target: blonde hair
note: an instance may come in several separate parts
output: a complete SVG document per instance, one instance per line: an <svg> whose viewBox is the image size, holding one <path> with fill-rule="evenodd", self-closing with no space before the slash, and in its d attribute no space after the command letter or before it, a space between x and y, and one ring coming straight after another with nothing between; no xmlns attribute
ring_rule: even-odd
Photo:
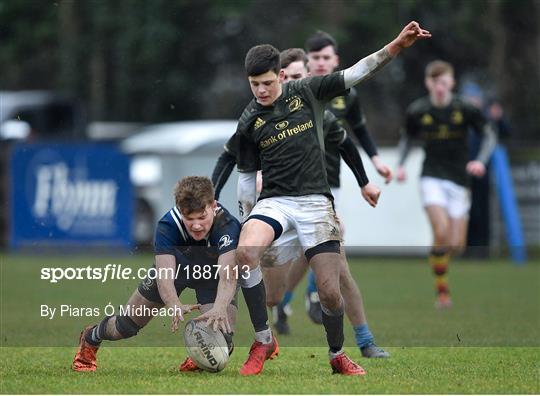
<svg viewBox="0 0 540 396"><path fill-rule="evenodd" d="M425 71L425 76L428 78L435 78L440 76L444 74L449 74L453 76L454 72L453 66L449 63L441 60L436 60L427 64Z"/></svg>

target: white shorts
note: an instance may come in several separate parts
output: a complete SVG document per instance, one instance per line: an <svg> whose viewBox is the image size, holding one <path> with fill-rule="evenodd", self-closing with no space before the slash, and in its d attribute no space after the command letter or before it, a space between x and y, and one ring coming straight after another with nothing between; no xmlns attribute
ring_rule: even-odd
<svg viewBox="0 0 540 396"><path fill-rule="evenodd" d="M298 235L295 229L291 229L284 233L276 240L272 244L265 252L261 260L261 265L264 267L280 266L298 260L304 253L298 237Z"/></svg>
<svg viewBox="0 0 540 396"><path fill-rule="evenodd" d="M427 176L423 176L420 180L420 188L424 207L435 205L445 208L449 217L457 219L462 218L467 216L471 205L470 191L466 188L451 181Z"/></svg>
<svg viewBox="0 0 540 396"><path fill-rule="evenodd" d="M278 248L274 252L279 258L279 264L283 264L298 256L298 252L304 252L325 242L341 240L339 224L331 200L324 195L314 194L305 196L291 197L282 196L268 198L258 201L250 214L249 218L263 216L274 220L281 226L282 232L269 249Z"/></svg>

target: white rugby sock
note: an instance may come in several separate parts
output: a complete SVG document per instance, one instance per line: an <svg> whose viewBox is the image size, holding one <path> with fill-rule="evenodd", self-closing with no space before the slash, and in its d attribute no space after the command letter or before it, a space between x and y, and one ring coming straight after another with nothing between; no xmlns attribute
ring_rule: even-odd
<svg viewBox="0 0 540 396"><path fill-rule="evenodd" d="M263 344L270 344L272 341L272 333L270 328L255 333L255 340Z"/></svg>
<svg viewBox="0 0 540 396"><path fill-rule="evenodd" d="M329 356L330 360L331 360L344 353L343 349L340 350L336 352L333 352L329 351Z"/></svg>

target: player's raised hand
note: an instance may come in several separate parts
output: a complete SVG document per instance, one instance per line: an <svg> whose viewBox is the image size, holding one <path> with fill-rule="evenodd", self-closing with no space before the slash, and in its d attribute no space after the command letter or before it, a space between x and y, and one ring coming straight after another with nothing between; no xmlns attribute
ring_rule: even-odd
<svg viewBox="0 0 540 396"><path fill-rule="evenodd" d="M407 48L414 44L417 40L422 39L426 39L431 37L431 33L426 30L421 28L419 24L415 20L406 25L400 33L396 39L398 45L402 48Z"/></svg>
<svg viewBox="0 0 540 396"><path fill-rule="evenodd" d="M225 333L231 333L232 329L229 322L226 308L221 308L214 305L210 310L202 314L196 318L194 318L194 321L206 321L206 326L208 327L212 326L214 331L221 330Z"/></svg>
<svg viewBox="0 0 540 396"><path fill-rule="evenodd" d="M388 46L388 50L393 57L402 50L411 46L419 39L427 39L431 37L431 33L428 31L420 27L420 26L416 21L412 21L404 27L404 28L399 34Z"/></svg>
<svg viewBox="0 0 540 396"><path fill-rule="evenodd" d="M485 172L485 166L482 162L474 160L473 161L469 161L466 166L466 171L471 175L479 178L484 176Z"/></svg>
<svg viewBox="0 0 540 396"><path fill-rule="evenodd" d="M169 307L173 311L171 326L171 331L176 332L179 326L179 322L184 320L184 314L189 313L200 308L200 304L176 304L176 305Z"/></svg>
<svg viewBox="0 0 540 396"><path fill-rule="evenodd" d="M407 177L407 175L404 167L398 167L396 171L396 179L398 182L402 182L406 181Z"/></svg>
<svg viewBox="0 0 540 396"><path fill-rule="evenodd" d="M361 188L362 195L367 202L373 207L376 207L381 192L379 188L375 185L371 183L367 183L364 187Z"/></svg>

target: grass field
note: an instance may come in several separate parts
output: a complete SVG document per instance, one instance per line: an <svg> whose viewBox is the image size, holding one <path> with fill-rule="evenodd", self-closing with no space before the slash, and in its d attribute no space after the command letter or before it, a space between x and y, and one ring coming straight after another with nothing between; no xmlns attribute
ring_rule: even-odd
<svg viewBox="0 0 540 396"><path fill-rule="evenodd" d="M115 306L125 302L137 284L136 280L106 282L73 280L52 284L40 278L40 267L69 266L73 267L98 266L115 263L134 268L148 266L152 259L149 255L80 257L0 255L1 306L0 393L342 393L540 393L540 262L531 262L519 269L504 261L458 261L451 266L450 282L454 297L454 307L447 311L436 311L433 306L432 278L423 259L351 259L351 269L362 289L371 330L375 334L377 342L393 353L389 360L364 360L354 345L350 324L346 323L346 349L368 372L363 378L347 378L332 375L327 361L323 328L310 322L303 310L302 286L293 302L292 335L279 337L281 352L277 359L267 363L261 377L241 378L237 372L246 355L252 336L247 312L240 297L239 320L235 342L237 347L227 368L221 373L180 374L175 369L185 356L179 334L169 334L169 318L157 318L136 337L116 343L104 343L99 353L99 368L97 373L75 373L68 369L74 354L78 334L84 325L99 322L101 316L67 316L50 319L40 316L40 305L58 306L63 303L75 307L103 307L110 302ZM193 300L192 292L182 297L182 301Z"/></svg>

